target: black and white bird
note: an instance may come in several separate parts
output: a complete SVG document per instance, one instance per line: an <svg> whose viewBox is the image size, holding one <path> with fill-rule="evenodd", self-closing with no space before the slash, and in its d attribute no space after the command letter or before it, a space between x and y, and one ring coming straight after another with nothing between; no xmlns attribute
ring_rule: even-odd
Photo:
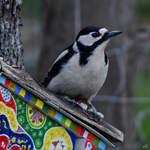
<svg viewBox="0 0 150 150"><path fill-rule="evenodd" d="M120 34L122 32L118 31L109 31L105 28L97 27L93 26L89 26L81 30L77 36L73 44L61 53L53 64L48 74L43 83L43 85L49 89L51 91L57 94L64 95L66 95L73 99L79 103L86 104L85 106L91 106L91 102L103 85L107 75L109 63L109 61L106 55L105 50L110 38Z"/></svg>

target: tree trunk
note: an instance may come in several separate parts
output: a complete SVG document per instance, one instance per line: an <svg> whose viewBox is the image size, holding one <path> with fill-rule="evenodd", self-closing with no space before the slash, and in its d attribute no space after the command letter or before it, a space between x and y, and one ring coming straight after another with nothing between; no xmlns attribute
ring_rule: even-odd
<svg viewBox="0 0 150 150"><path fill-rule="evenodd" d="M20 39L20 27L21 23L20 16L20 7L22 3L22 0L1 0L0 3L0 55L6 63L14 67L16 67L22 69L24 68L23 61L23 52L22 43Z"/></svg>

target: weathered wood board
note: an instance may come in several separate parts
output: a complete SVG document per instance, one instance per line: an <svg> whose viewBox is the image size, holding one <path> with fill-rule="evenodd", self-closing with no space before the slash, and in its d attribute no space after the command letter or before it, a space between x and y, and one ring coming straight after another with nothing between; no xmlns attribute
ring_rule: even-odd
<svg viewBox="0 0 150 150"><path fill-rule="evenodd" d="M46 117L57 124L61 125L66 132L70 134L74 135L74 139L79 136L83 137L95 144L95 146L101 148L102 150L106 148L106 143L110 146L114 146L117 142L122 142L123 140L123 133L104 121L100 123L99 124L91 120L89 120L79 107L71 105L71 104L61 100L61 99L57 98L54 94L50 93L45 89L40 86L31 78L29 74L22 70L23 71L19 70L13 68L6 64L2 61L0 61L1 73L1 78L0 83L3 87L4 88L10 90L20 101L24 100L27 104L28 102L27 107L36 108ZM67 122L63 121L62 117L66 118ZM4 83L7 81L11 81L10 82L9 84ZM24 91L24 94L20 93L21 90ZM29 100L29 96L30 94L30 99Z"/></svg>

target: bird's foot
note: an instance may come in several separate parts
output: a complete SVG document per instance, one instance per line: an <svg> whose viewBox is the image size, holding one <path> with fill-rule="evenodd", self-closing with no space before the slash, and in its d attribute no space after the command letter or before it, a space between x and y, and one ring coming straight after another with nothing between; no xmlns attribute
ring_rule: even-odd
<svg viewBox="0 0 150 150"><path fill-rule="evenodd" d="M95 121L96 122L101 122L103 120L104 116L102 113L98 112L97 111L95 107L90 103L85 103L85 101L82 101L85 99L79 99L81 100L80 102L78 98L78 102L77 99L73 99L68 97L69 96L62 96L64 97L60 97L65 101L67 101L67 102L72 104L73 105L79 106L83 111L86 116L90 119Z"/></svg>
<svg viewBox="0 0 150 150"><path fill-rule="evenodd" d="M87 111L88 105L85 103L78 103L78 105L83 111Z"/></svg>
<svg viewBox="0 0 150 150"><path fill-rule="evenodd" d="M64 95L63 100L75 105L79 104L74 100L76 99L72 99L67 96L65 96Z"/></svg>
<svg viewBox="0 0 150 150"><path fill-rule="evenodd" d="M102 113L98 112L97 111L95 107L90 103L85 103L88 102L84 99L85 98L80 96L76 101L77 101L77 104L83 111L87 116L88 118L95 121L96 122L101 122L103 120L104 116Z"/></svg>
<svg viewBox="0 0 150 150"><path fill-rule="evenodd" d="M104 116L101 112L97 112L96 108L90 103L88 103L88 107L86 111L87 114L89 119L93 120L97 122L101 122L104 118Z"/></svg>
<svg viewBox="0 0 150 150"><path fill-rule="evenodd" d="M66 101L71 104L79 106L81 109L86 110L87 110L88 106L87 104L77 100L76 98L71 98L67 96L58 96L65 101ZM81 100L81 99L80 98L80 100Z"/></svg>
<svg viewBox="0 0 150 150"><path fill-rule="evenodd" d="M104 119L104 115L103 114L99 112L95 112L87 111L88 118L96 122L100 122Z"/></svg>
<svg viewBox="0 0 150 150"><path fill-rule="evenodd" d="M82 96L77 96L76 98L75 96L75 101L80 108L85 111L87 110L88 106L86 102L87 100Z"/></svg>

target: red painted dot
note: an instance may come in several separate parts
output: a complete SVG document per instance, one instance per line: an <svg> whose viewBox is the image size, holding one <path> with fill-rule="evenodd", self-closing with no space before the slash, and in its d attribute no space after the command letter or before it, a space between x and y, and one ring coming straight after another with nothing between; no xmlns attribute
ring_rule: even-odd
<svg viewBox="0 0 150 150"><path fill-rule="evenodd" d="M41 118L38 120L41 122L44 120Z"/></svg>
<svg viewBox="0 0 150 150"><path fill-rule="evenodd" d="M32 110L29 110L29 113L32 114Z"/></svg>
<svg viewBox="0 0 150 150"><path fill-rule="evenodd" d="M35 120L32 120L32 123L35 123Z"/></svg>

